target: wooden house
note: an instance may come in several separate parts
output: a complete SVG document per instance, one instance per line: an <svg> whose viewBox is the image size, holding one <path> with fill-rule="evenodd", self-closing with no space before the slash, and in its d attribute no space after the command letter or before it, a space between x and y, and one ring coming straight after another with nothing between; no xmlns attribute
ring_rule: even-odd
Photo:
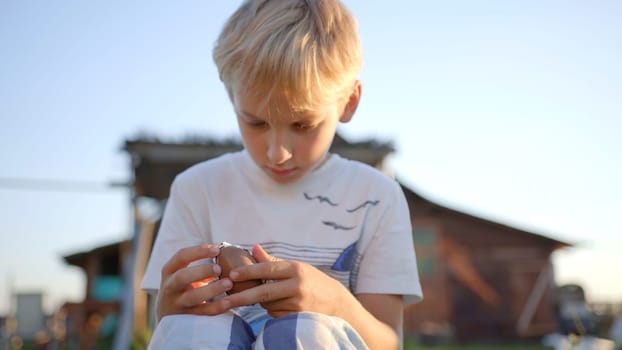
<svg viewBox="0 0 622 350"><path fill-rule="evenodd" d="M555 331L557 325L554 295L554 281L552 273L551 252L568 244L547 237L508 226L445 207L424 198L411 189L403 186L410 207L414 238L424 296L424 301L405 307L405 336L419 336L423 339L440 339L445 337L464 342L485 340L494 341L540 336ZM229 152L241 149L242 145L234 141L193 140L182 142L165 142L144 138L125 142L124 150L130 154L134 179L133 193L136 198L149 197L163 203L168 196L171 183L178 173L198 162ZM385 170L384 164L387 156L394 150L391 144L373 141L349 142L336 135L331 151ZM157 223L142 220L137 216L138 230L132 242L134 278L140 279L157 230ZM134 328L139 331L147 325L149 305L146 295L135 288L133 302Z"/></svg>
<svg viewBox="0 0 622 350"><path fill-rule="evenodd" d="M424 198L408 188L403 188L410 206L413 223L413 231L421 282L424 293L424 300L417 304L407 306L405 314L405 330L434 339L448 337L459 342L513 340L539 337L556 331L558 326L556 292L551 255L554 250L568 246L567 243L448 208Z"/></svg>
<svg viewBox="0 0 622 350"><path fill-rule="evenodd" d="M121 299L124 288L122 268L130 250L130 241L124 241L97 247L88 251L72 254L64 257L65 263L78 267L84 271L86 278L84 298L83 302L67 302L61 308L68 321L67 328L67 341L73 344L77 344L79 349L91 349L101 336L111 336L115 327L104 327L105 320L115 320L121 309Z"/></svg>

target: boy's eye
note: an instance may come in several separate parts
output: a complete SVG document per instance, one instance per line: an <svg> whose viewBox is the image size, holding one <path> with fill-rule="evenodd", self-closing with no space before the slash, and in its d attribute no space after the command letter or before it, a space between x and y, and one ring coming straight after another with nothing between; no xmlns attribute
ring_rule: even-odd
<svg viewBox="0 0 622 350"><path fill-rule="evenodd" d="M309 130L313 128L313 125L305 123L294 123L293 126L295 130L300 131L305 131Z"/></svg>
<svg viewBox="0 0 622 350"><path fill-rule="evenodd" d="M267 123L263 121L258 120L256 121L247 121L247 124L252 127L255 128L261 128L267 126Z"/></svg>

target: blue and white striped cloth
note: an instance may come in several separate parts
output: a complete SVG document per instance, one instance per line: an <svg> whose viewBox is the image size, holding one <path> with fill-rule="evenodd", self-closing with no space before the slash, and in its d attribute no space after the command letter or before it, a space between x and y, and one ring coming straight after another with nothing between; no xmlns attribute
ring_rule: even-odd
<svg viewBox="0 0 622 350"><path fill-rule="evenodd" d="M251 326L235 313L228 313L216 316L176 315L166 316L161 320L154 333L149 346L149 350L185 349L202 350L269 350L318 349L351 350L368 349L361 337L348 323L339 318L318 313L304 312L267 320L256 336Z"/></svg>

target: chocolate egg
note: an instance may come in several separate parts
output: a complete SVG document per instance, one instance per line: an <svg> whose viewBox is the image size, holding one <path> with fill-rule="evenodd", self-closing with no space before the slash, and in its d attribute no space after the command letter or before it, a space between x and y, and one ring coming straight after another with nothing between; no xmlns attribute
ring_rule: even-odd
<svg viewBox="0 0 622 350"><path fill-rule="evenodd" d="M220 247L220 252L216 259L216 263L220 266L222 271L220 277L220 278L224 278L228 277L230 272L234 269L241 266L254 264L256 262L249 251L245 249L230 245ZM229 290L228 294L233 294L262 284L262 280L250 280L246 281L234 282L233 287Z"/></svg>

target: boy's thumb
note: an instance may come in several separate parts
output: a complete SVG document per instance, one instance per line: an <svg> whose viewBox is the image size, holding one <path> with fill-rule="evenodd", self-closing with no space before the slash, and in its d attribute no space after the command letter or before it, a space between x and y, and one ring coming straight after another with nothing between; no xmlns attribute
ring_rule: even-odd
<svg viewBox="0 0 622 350"><path fill-rule="evenodd" d="M269 254L265 251L261 245L257 244L255 244L252 249L252 252L253 256L257 262L257 263L266 262L270 262L279 261L282 259L279 259Z"/></svg>

